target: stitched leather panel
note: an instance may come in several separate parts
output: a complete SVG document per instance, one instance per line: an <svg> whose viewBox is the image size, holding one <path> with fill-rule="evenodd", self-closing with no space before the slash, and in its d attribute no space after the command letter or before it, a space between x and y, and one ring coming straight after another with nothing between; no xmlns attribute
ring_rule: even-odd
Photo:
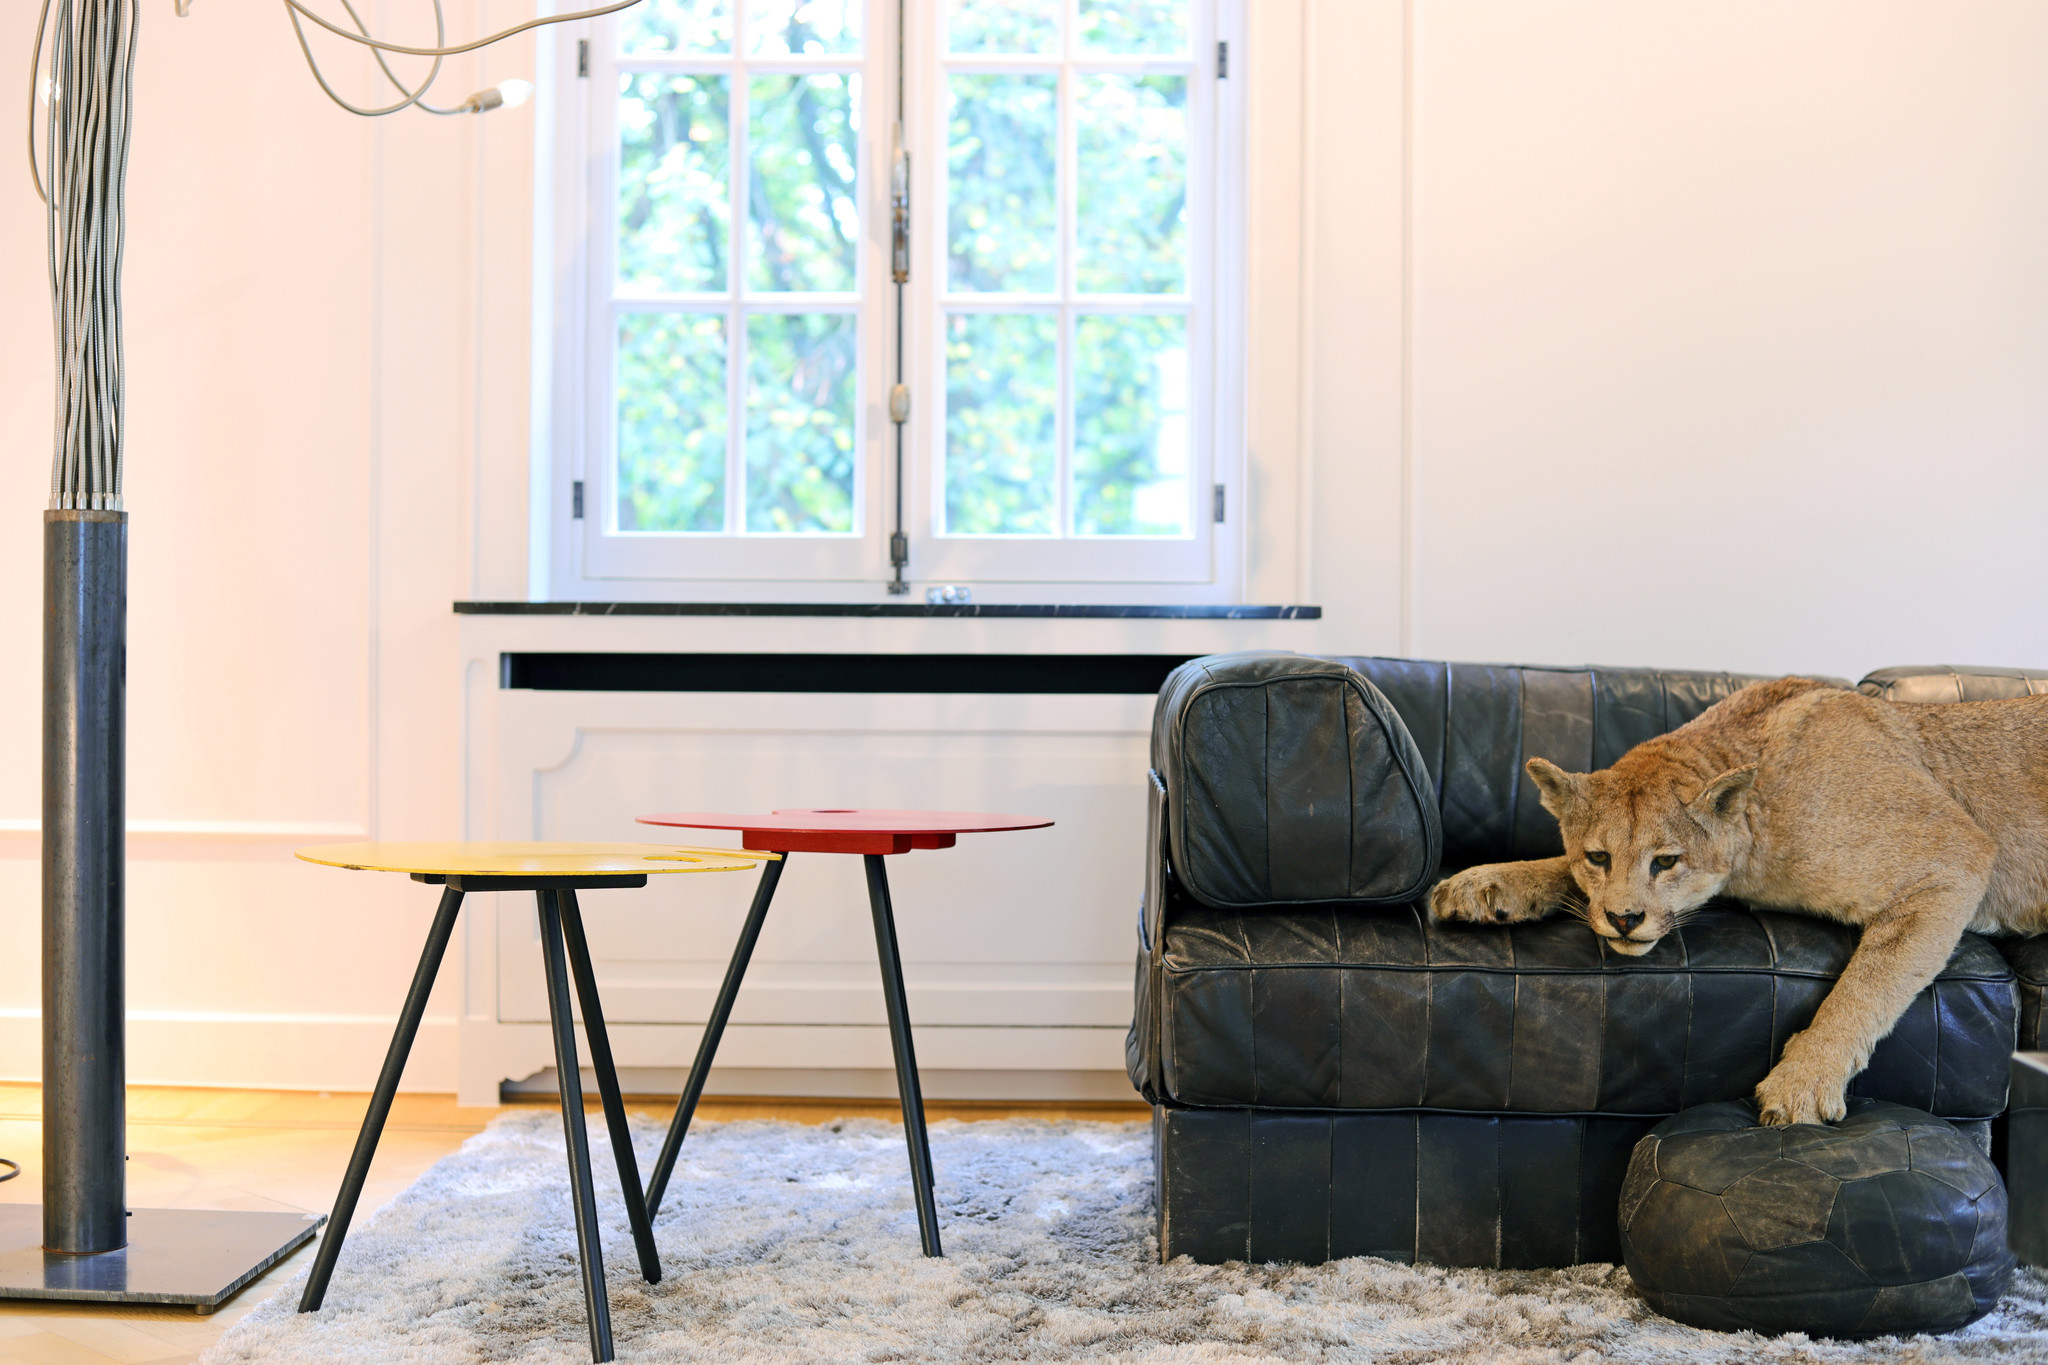
<svg viewBox="0 0 2048 1365"><path fill-rule="evenodd" d="M1162 779L1169 854L1177 878L1193 897L1213 905L1259 906L1321 901L1398 902L1416 895L1437 874L1439 843L1436 803L1425 762L1392 704L1353 669L1324 659L1265 650L1195 659L1169 674L1154 714L1153 767Z"/></svg>
<svg viewBox="0 0 2048 1365"><path fill-rule="evenodd" d="M1945 665L1887 667L1869 674L1857 687L1867 695L1896 702L1925 704L2006 699L2048 693L2048 671L2027 669Z"/></svg>
<svg viewBox="0 0 2048 1365"><path fill-rule="evenodd" d="M1593 770L1594 675L1590 672L1519 669L1521 721L1520 750L1513 757L1517 779L1512 813L1514 859L1530 859L1555 856L1564 851L1556 818L1541 806L1539 789L1526 777L1525 762L1540 755L1574 773Z"/></svg>
<svg viewBox="0 0 2048 1365"><path fill-rule="evenodd" d="M1630 1151L1656 1120L1594 1117L1476 1116L1405 1113L1317 1114L1159 1107L1154 1109L1154 1142L1160 1176L1156 1211L1162 1260L1185 1254L1204 1264L1231 1261L1315 1263L1356 1254L1457 1266L1537 1268L1619 1258L1616 1209Z"/></svg>
<svg viewBox="0 0 2048 1365"><path fill-rule="evenodd" d="M1154 1109L1155 1209L1161 1260L1187 1255L1201 1263L1289 1261L1311 1264L1357 1254L1458 1266L1534 1269L1619 1260L1618 1203L1631 1151L1662 1117L1455 1115L1408 1112L1293 1113L1161 1106ZM1958 1124L1981 1147L1988 1145L1988 1124Z"/></svg>
<svg viewBox="0 0 2048 1365"><path fill-rule="evenodd" d="M2043 1051L2043 1012L2044 996L2048 996L2048 934L2026 938L1995 940L2014 968L2019 990L2019 1025L2017 1051Z"/></svg>
<svg viewBox="0 0 2048 1365"><path fill-rule="evenodd" d="M1638 959L1611 954L1579 921L1563 918L1503 928L1435 924L1417 905L1370 910L1336 905L1248 911L1203 907L1183 899L1172 904L1164 933L1158 991L1161 1098L1179 1105L1329 1110L1407 1108L1475 1113L1665 1115L1696 1104L1749 1096L1792 1034L1808 1024L1858 942L1854 929L1811 917L1719 904ZM2019 1036L2021 988L2004 956L1986 938L1966 934L1945 971L1910 1006L1851 1090L1958 1119L1988 1118L2004 1109L2007 1055Z"/></svg>
<svg viewBox="0 0 2048 1365"><path fill-rule="evenodd" d="M1512 857L1514 806L1520 783L1521 717L1519 670L1453 665L1449 667L1444 739L1445 765L1440 784L1445 860L1454 865Z"/></svg>

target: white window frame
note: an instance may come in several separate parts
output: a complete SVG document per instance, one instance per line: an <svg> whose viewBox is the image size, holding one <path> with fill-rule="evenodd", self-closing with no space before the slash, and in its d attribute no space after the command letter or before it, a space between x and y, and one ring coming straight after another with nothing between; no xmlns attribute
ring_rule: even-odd
<svg viewBox="0 0 2048 1365"><path fill-rule="evenodd" d="M896 314L889 274L889 131L895 115L895 4L869 0L864 16L858 194L863 214L856 295L846 300L862 312L856 406L855 532L846 535L606 534L614 501L612 350L619 304L612 300L617 78L615 19L564 26L542 71L536 168L535 477L532 484L536 582L559 600L889 601L887 547L893 512L893 428L888 418ZM943 312L963 305L983 311L1061 311L1071 358L1072 305L1040 301L1021 309L997 296L946 298L945 70L1061 71L1062 286L1071 278L1075 138L1070 60L943 58L941 0L907 0L906 142L912 157L913 276L904 301L906 375L913 407L905 435L905 521L913 585L968 584L981 602L1207 603L1242 601L1246 517L1243 0L1195 0L1189 92L1189 325L1191 537L957 537L936 535L944 434ZM845 58L745 58L736 35L732 72L764 75L841 66ZM721 64L692 54L623 62L628 68L704 72ZM742 237L730 240L730 317L741 317ZM1089 59L1086 70L1164 71L1152 58ZM728 335L729 403L744 404L738 349ZM730 120L734 170L745 166L745 119ZM1060 427L1064 484L1071 417L1063 375ZM1158 301L1132 297L1107 311L1159 311ZM758 301L744 307L808 312L807 304ZM1228 44L1230 71L1217 77L1218 43ZM589 41L588 76L578 76L579 41ZM576 484L582 484L582 519L572 513ZM1070 35L1077 0L1065 0Z"/></svg>

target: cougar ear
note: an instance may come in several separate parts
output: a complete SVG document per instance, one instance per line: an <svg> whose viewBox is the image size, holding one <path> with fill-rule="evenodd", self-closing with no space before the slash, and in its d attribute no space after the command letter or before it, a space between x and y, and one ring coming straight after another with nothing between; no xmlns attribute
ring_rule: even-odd
<svg viewBox="0 0 2048 1365"><path fill-rule="evenodd" d="M1757 766L1753 764L1730 770L1717 777L1690 803L1695 812L1718 819L1729 819L1741 814L1745 808L1757 773Z"/></svg>
<svg viewBox="0 0 2048 1365"><path fill-rule="evenodd" d="M1542 757L1531 757L1524 768L1538 787L1542 806L1561 821L1577 799L1583 775L1568 773Z"/></svg>

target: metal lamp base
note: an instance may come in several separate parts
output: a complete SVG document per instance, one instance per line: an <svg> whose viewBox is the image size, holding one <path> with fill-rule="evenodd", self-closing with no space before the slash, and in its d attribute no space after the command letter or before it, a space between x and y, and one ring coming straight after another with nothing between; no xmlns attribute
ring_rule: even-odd
<svg viewBox="0 0 2048 1365"><path fill-rule="evenodd" d="M185 1306L207 1315L312 1237L326 1220L323 1215L269 1212L163 1209L135 1209L127 1220L129 1244L121 1249L92 1255L54 1255L43 1250L43 1209L37 1205L0 1205L0 1299L32 1299Z"/></svg>

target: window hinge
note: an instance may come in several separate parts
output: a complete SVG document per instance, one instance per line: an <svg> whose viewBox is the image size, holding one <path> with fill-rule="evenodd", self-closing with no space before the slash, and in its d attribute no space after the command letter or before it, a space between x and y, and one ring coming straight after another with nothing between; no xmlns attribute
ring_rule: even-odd
<svg viewBox="0 0 2048 1365"><path fill-rule="evenodd" d="M1214 486L1213 515L1213 522L1220 524L1226 521L1226 488L1224 484L1219 483Z"/></svg>
<svg viewBox="0 0 2048 1365"><path fill-rule="evenodd" d="M584 519L584 485L582 480L572 482L572 519ZM1220 487L1219 489L1219 509L1220 507Z"/></svg>
<svg viewBox="0 0 2048 1365"><path fill-rule="evenodd" d="M1227 78L1229 73L1228 66L1228 41L1218 41L1216 59L1216 74L1219 79Z"/></svg>
<svg viewBox="0 0 2048 1365"><path fill-rule="evenodd" d="M577 48L577 74L579 78L587 78L589 74L589 40L579 38Z"/></svg>

